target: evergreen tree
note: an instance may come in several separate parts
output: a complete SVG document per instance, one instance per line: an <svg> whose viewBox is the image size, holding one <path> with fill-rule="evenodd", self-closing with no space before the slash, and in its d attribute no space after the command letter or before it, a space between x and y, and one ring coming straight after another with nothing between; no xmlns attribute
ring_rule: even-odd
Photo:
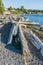
<svg viewBox="0 0 43 65"><path fill-rule="evenodd" d="M12 6L11 6L7 9L9 10L13 10Z"/></svg>

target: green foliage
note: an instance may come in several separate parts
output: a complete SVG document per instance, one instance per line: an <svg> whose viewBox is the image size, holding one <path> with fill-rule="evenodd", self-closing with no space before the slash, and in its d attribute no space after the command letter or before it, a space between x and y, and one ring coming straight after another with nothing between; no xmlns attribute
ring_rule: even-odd
<svg viewBox="0 0 43 65"><path fill-rule="evenodd" d="M17 49L21 49L20 39L18 39L20 38L16 39L15 43L14 41L14 45Z"/></svg>
<svg viewBox="0 0 43 65"><path fill-rule="evenodd" d="M11 6L7 9L9 10L12 10L13 8Z"/></svg>
<svg viewBox="0 0 43 65"><path fill-rule="evenodd" d="M19 10L15 10L13 11L9 11L13 14L18 14L16 15L21 14L23 13L23 12Z"/></svg>
<svg viewBox="0 0 43 65"><path fill-rule="evenodd" d="M24 6L21 6L20 10L21 8L21 11L24 11Z"/></svg>
<svg viewBox="0 0 43 65"><path fill-rule="evenodd" d="M2 7L0 7L0 15L2 13L3 15L4 11L4 8Z"/></svg>
<svg viewBox="0 0 43 65"><path fill-rule="evenodd" d="M16 44L16 48L19 49L21 48L20 41L19 39Z"/></svg>
<svg viewBox="0 0 43 65"><path fill-rule="evenodd" d="M4 6L2 2L2 0L0 0L0 14L3 14L4 12Z"/></svg>
<svg viewBox="0 0 43 65"><path fill-rule="evenodd" d="M29 9L29 10L24 8L24 6L20 6L22 7L20 8L15 9L17 8L12 8L11 6L7 9L10 10L11 13L14 14L43 14L43 10L33 10Z"/></svg>

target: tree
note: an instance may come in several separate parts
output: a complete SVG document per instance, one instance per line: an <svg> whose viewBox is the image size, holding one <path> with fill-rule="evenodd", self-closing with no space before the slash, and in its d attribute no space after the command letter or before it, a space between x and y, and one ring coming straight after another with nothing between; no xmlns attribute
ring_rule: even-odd
<svg viewBox="0 0 43 65"><path fill-rule="evenodd" d="M2 1L3 0L0 0L0 14L3 14L4 12L4 5Z"/></svg>
<svg viewBox="0 0 43 65"><path fill-rule="evenodd" d="M21 6L20 10L21 8L21 11L24 11L24 6Z"/></svg>
<svg viewBox="0 0 43 65"><path fill-rule="evenodd" d="M12 10L13 9L11 5L8 9L8 10Z"/></svg>

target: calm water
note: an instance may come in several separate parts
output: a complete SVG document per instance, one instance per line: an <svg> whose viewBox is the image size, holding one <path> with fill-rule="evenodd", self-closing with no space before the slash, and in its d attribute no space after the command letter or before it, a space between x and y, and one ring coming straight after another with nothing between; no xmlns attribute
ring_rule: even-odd
<svg viewBox="0 0 43 65"><path fill-rule="evenodd" d="M43 15L23 15L25 19L27 19L33 22L40 23L38 24L43 25Z"/></svg>

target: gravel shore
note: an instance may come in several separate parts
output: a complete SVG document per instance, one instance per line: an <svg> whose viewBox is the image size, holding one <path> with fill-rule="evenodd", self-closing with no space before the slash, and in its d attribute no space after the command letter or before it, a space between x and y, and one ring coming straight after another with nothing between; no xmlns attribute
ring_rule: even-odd
<svg viewBox="0 0 43 65"><path fill-rule="evenodd" d="M0 65L25 65L23 57L22 53L21 55L19 51L18 53L18 49L17 51L13 46L5 46L5 44L1 43L0 44ZM13 51L12 52L12 50L13 50Z"/></svg>

